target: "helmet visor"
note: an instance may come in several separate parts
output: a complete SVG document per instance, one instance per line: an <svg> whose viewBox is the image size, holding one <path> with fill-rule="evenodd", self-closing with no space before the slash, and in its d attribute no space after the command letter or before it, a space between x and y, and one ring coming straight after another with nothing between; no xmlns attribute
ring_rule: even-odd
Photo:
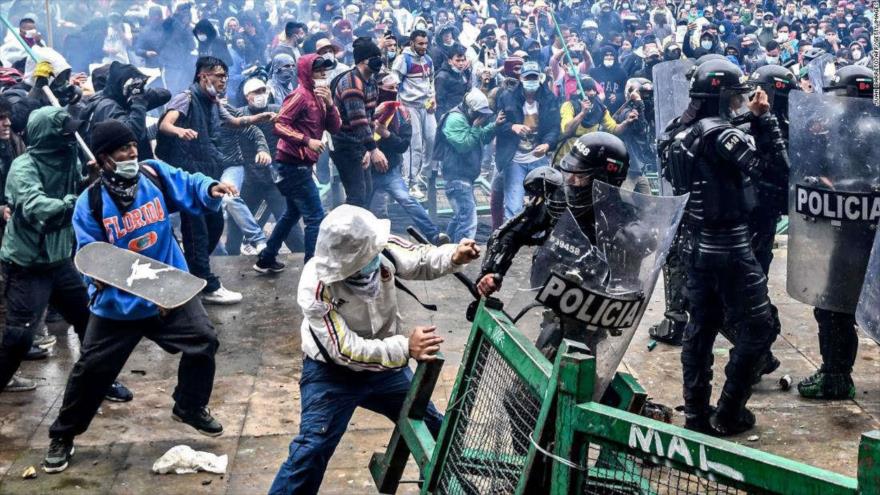
<svg viewBox="0 0 880 495"><path fill-rule="evenodd" d="M742 115L750 111L748 106L749 98L749 93L740 89L726 89L721 91L719 99L719 113L721 117L729 120Z"/></svg>

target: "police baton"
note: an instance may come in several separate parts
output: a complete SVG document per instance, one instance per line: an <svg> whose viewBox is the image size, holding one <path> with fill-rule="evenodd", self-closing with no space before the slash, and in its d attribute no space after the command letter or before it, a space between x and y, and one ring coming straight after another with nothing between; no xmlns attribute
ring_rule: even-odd
<svg viewBox="0 0 880 495"><path fill-rule="evenodd" d="M41 60L19 34L18 30L13 27L5 15L0 15L0 21L15 38L20 44L27 54L35 63L39 63ZM77 142L83 152L89 161L95 161L95 157L79 133L75 132L74 134ZM48 86L43 86L42 91L53 107L61 108L60 102Z"/></svg>

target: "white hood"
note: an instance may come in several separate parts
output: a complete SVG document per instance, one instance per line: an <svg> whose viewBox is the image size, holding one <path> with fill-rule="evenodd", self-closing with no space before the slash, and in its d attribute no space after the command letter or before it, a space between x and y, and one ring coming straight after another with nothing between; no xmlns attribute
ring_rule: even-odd
<svg viewBox="0 0 880 495"><path fill-rule="evenodd" d="M381 220L365 209L350 205L341 205L330 212L321 223L316 245L314 259L317 279L327 285L349 277L365 266L384 249L390 234L390 220Z"/></svg>

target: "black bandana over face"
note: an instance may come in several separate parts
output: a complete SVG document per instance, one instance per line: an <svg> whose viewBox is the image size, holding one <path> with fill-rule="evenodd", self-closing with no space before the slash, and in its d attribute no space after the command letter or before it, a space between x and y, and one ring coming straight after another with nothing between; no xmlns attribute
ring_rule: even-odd
<svg viewBox="0 0 880 495"><path fill-rule="evenodd" d="M131 179L123 178L110 171L102 170L101 177L101 182L117 205L123 207L120 209L128 209L132 204L136 194L139 176L137 175Z"/></svg>

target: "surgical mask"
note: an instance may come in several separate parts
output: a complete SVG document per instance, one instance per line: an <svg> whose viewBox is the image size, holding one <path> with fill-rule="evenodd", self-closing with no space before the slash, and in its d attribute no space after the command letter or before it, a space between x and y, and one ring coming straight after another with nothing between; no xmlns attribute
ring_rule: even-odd
<svg viewBox="0 0 880 495"><path fill-rule="evenodd" d="M360 274L364 276L368 276L373 273L380 269L381 263L381 259L378 255L372 259L368 264L359 271Z"/></svg>
<svg viewBox="0 0 880 495"><path fill-rule="evenodd" d="M604 61L603 59L603 65L608 68L612 67L614 64L614 60L609 60L605 59Z"/></svg>
<svg viewBox="0 0 880 495"><path fill-rule="evenodd" d="M768 64L774 65L779 63L779 57L777 56L767 56L766 59Z"/></svg>
<svg viewBox="0 0 880 495"><path fill-rule="evenodd" d="M700 45L703 49L708 50L712 48L713 44L711 40L705 40L701 41Z"/></svg>
<svg viewBox="0 0 880 495"><path fill-rule="evenodd" d="M219 93L213 85L214 84L210 83L206 86L206 91L208 94L212 99L216 99Z"/></svg>
<svg viewBox="0 0 880 495"><path fill-rule="evenodd" d="M389 50L391 51L387 51L387 57L389 60L393 60L396 57L397 53L395 50Z"/></svg>
<svg viewBox="0 0 880 495"><path fill-rule="evenodd" d="M132 179L139 173L139 163L137 159L121 161L116 161L111 159L115 165L116 168L114 173L118 176L125 179Z"/></svg>
<svg viewBox="0 0 880 495"><path fill-rule="evenodd" d="M375 57L368 60L368 68L374 73L378 73L382 69L383 63L382 58Z"/></svg>
<svg viewBox="0 0 880 495"><path fill-rule="evenodd" d="M536 80L527 80L522 82L523 87L526 92L533 93L537 92L540 86L540 82Z"/></svg>
<svg viewBox="0 0 880 495"><path fill-rule="evenodd" d="M774 23L772 22L765 22L764 25L764 27L768 29L772 29L774 27Z"/></svg>
<svg viewBox="0 0 880 495"><path fill-rule="evenodd" d="M779 33L777 36L776 41L779 43L783 43L787 41L788 41L788 33Z"/></svg>
<svg viewBox="0 0 880 495"><path fill-rule="evenodd" d="M329 80L325 78L321 79L315 79L313 80L315 88L322 87L329 87Z"/></svg>
<svg viewBox="0 0 880 495"><path fill-rule="evenodd" d="M206 34L201 33L197 35L197 39L201 42L203 42L207 41L208 37Z"/></svg>
<svg viewBox="0 0 880 495"><path fill-rule="evenodd" d="M854 50L851 52L852 58L853 60L857 61L861 59L863 54L862 55L862 51L858 50Z"/></svg>
<svg viewBox="0 0 880 495"><path fill-rule="evenodd" d="M32 30L26 30L24 36L29 39L33 39L37 34L37 30L36 29L32 29Z"/></svg>
<svg viewBox="0 0 880 495"><path fill-rule="evenodd" d="M261 94L253 96L253 106L258 109L262 109L266 107L268 103L268 94Z"/></svg>

